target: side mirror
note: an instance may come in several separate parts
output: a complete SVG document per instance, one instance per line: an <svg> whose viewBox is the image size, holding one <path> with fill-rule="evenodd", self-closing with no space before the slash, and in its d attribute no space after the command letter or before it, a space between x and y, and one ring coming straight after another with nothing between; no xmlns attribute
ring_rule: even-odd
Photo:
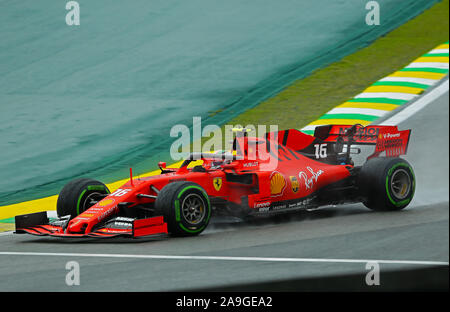
<svg viewBox="0 0 450 312"><path fill-rule="evenodd" d="M160 169L165 169L166 167L166 162L158 162L158 165Z"/></svg>

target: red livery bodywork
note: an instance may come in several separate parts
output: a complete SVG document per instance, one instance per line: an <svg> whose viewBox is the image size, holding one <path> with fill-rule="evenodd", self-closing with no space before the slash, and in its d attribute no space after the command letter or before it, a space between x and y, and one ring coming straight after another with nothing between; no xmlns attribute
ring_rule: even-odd
<svg viewBox="0 0 450 312"><path fill-rule="evenodd" d="M51 221L47 220L43 213L26 215L16 217L16 233L24 233L65 237L102 237L123 236L136 237L169 233L165 214L157 209L155 203L163 189L172 183L187 181L199 186L206 193L213 212L223 212L238 216L277 213L295 210L316 208L325 205L362 201L354 180L359 167L355 166L350 156L351 144L375 144L375 152L369 157L378 157L384 151L387 157L396 157L406 153L409 140L410 130L400 131L394 126L363 126L331 125L318 127L313 137L294 129L268 133L262 138L248 136L244 133L235 139L232 151L224 153L194 153L177 169L161 167L161 175L131 179L112 193L105 196L88 207L78 215ZM202 160L202 164L191 168L190 163L195 160ZM177 214L186 213L175 207Z"/></svg>

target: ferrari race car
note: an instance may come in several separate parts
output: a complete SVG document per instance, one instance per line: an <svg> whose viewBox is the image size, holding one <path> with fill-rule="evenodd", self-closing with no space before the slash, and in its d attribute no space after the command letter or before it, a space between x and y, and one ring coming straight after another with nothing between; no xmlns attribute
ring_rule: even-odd
<svg viewBox="0 0 450 312"><path fill-rule="evenodd" d="M58 196L57 205L57 219L48 219L46 212L15 216L16 233L24 233L62 237L109 237L118 236L137 237L160 234L168 234L172 236L191 236L200 234L207 226L213 213L223 213L241 217L274 214L303 209L312 210L322 206L361 202L372 210L400 210L407 206L413 198L415 187L415 176L410 164L398 156L406 154L411 130L399 131L396 126L329 125L316 127L312 136L294 129L266 133L263 137L250 137L246 131L239 132L233 142L232 151L217 153L191 153L179 168L167 168L163 162L159 163L161 174L134 179L130 170L130 180L111 194L105 184L95 180L84 178L74 180L65 185ZM351 155L360 153L361 149L352 145L375 145L375 150L361 166L354 165Z"/></svg>

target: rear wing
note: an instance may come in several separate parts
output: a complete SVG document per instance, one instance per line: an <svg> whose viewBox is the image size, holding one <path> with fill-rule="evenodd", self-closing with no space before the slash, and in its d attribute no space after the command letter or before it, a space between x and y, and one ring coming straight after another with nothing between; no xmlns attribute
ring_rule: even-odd
<svg viewBox="0 0 450 312"><path fill-rule="evenodd" d="M376 145L375 150L373 154L368 157L368 159L379 156L382 152L386 152L386 157L397 157L406 154L410 138L411 130L404 130L400 131L397 126L390 126L370 125L365 127L361 125L357 124L355 125L332 125L318 126L315 128L314 137L318 138L326 142L333 142L337 144L346 144L350 145L354 144L361 145Z"/></svg>

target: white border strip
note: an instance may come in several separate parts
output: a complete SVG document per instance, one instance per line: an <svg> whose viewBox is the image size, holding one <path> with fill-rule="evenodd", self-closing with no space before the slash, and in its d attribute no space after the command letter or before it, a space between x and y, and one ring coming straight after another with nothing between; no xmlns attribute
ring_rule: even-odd
<svg viewBox="0 0 450 312"><path fill-rule="evenodd" d="M418 96L417 94L400 93L394 92L364 92L355 96L354 99L373 98L383 98L396 99L405 100L409 101Z"/></svg>
<svg viewBox="0 0 450 312"><path fill-rule="evenodd" d="M436 49L432 50L429 52L427 53L430 54L438 54L449 53L449 49Z"/></svg>
<svg viewBox="0 0 450 312"><path fill-rule="evenodd" d="M414 62L405 67L406 68L432 68L445 69L449 69L449 63L443 62Z"/></svg>
<svg viewBox="0 0 450 312"><path fill-rule="evenodd" d="M266 257L244 257L222 256L194 256L172 255L148 255L126 254L99 254L77 253L56 253L34 252L0 252L0 255L19 256L37 256L60 257L81 257L104 258L121 258L144 259L182 260L203 260L226 261L247 261L270 262L294 262L339 263L363 263L374 262L388 264L428 265L449 265L449 262L439 261L427 261L405 260L392 260L358 259L332 259L310 258L288 258Z"/></svg>
<svg viewBox="0 0 450 312"><path fill-rule="evenodd" d="M424 78L404 77L392 77L388 76L379 80L380 81L403 82L407 82L423 84L428 85L432 85L438 82L441 79L428 79Z"/></svg>
<svg viewBox="0 0 450 312"><path fill-rule="evenodd" d="M324 115L321 117L331 114L360 114L374 116L380 117L384 115L390 111L382 110L365 108L361 108L343 107L336 107L329 111Z"/></svg>

